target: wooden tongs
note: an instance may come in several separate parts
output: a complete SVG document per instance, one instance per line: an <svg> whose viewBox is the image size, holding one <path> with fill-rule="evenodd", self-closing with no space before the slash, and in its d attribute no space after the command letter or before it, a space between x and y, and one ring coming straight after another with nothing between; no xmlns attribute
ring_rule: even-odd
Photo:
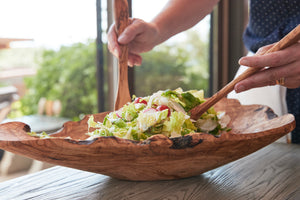
<svg viewBox="0 0 300 200"><path fill-rule="evenodd" d="M190 112L191 114L191 118L196 120L197 119L211 107L224 97L234 89L235 84L249 77L262 69L258 68L248 68L245 72L233 80L216 93L210 98L205 102L192 109ZM292 31L279 41L279 42L266 52L259 55L262 55L281 50L286 48L296 43L300 40L300 25L296 26Z"/></svg>

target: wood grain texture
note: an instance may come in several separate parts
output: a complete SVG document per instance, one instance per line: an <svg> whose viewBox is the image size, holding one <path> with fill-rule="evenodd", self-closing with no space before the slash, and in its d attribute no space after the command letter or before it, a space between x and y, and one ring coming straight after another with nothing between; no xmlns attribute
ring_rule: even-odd
<svg viewBox="0 0 300 200"><path fill-rule="evenodd" d="M197 119L205 112L217 102L226 96L232 91L233 91L235 85L239 82L251 76L262 69L258 68L248 68L246 71L236 78L229 83L205 102L194 108L190 111L191 113L191 118L193 119ZM262 55L265 54L278 51L286 48L296 43L300 40L300 25L299 25L294 29L271 48L267 51L262 53Z"/></svg>
<svg viewBox="0 0 300 200"><path fill-rule="evenodd" d="M128 46L126 45L119 44L120 48L120 52L118 64L119 65L118 69L118 87L117 94L115 102L115 110L119 110L122 106L131 101L130 92L129 94L128 75ZM129 23L129 13L127 0L114 0L114 15L116 31L118 36L123 32L128 25Z"/></svg>
<svg viewBox="0 0 300 200"><path fill-rule="evenodd" d="M37 173L0 183L0 199L10 199L19 200L30 199L37 200L68 199L77 200L81 199L98 200L124 200L128 199L133 200L206 200L210 199L217 200L251 200L255 199L268 200L296 200L300 199L300 145L274 143L255 153L229 164L194 177L179 180L143 182L124 181L97 174L64 167L54 167Z"/></svg>
<svg viewBox="0 0 300 200"><path fill-rule="evenodd" d="M42 139L31 137L26 133L30 130L28 126L22 123L15 122L0 125L0 148L38 160L50 163L98 173L108 175L116 178L128 180L164 180L184 178L194 176L223 165L252 153L265 146L275 141L292 130L295 126L294 116L289 114L279 117L276 116L270 108L260 105L250 105L244 106L240 105L238 101L233 99L224 99L216 104L215 109L221 111L225 111L231 118L231 122L227 125L233 130L218 137L208 134L198 133L176 138L168 138L162 135L156 135L144 141L140 142L112 137L102 137L89 141L85 140L88 136L84 135L87 131L87 121L88 117L79 122L67 122L62 130L53 135L55 138ZM107 112L94 115L96 121L102 121ZM65 137L71 136L72 139Z"/></svg>

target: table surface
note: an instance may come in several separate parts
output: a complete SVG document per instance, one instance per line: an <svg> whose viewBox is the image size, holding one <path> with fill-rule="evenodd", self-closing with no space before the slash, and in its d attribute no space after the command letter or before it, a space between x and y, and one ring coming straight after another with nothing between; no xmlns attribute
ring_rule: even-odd
<svg viewBox="0 0 300 200"><path fill-rule="evenodd" d="M275 200L300 199L300 146L293 144L274 143L248 156L198 176L179 180L146 182L139 182L118 180L107 176L59 166L51 168L35 173L0 183L0 199L12 199L16 200L31 199L70 199L74 200L78 199L125 200L157 199L169 200L176 199L197 200L206 199L237 200L258 199Z"/></svg>

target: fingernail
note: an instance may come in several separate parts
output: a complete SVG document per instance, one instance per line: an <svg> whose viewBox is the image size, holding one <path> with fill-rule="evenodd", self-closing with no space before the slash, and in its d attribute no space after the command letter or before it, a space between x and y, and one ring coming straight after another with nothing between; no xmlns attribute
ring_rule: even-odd
<svg viewBox="0 0 300 200"><path fill-rule="evenodd" d="M239 93L244 91L247 89L242 85L238 85L238 87L237 85L235 89L236 93Z"/></svg>

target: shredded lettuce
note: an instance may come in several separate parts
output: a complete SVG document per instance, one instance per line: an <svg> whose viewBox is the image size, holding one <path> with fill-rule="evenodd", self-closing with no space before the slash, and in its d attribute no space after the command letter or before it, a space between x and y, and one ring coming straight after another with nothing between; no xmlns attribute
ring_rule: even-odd
<svg viewBox="0 0 300 200"><path fill-rule="evenodd" d="M167 132L169 134L166 136L171 137L176 137L181 136L182 127L186 119L184 114L180 112L172 112L169 120L167 121L165 121L164 126L163 132Z"/></svg>
<svg viewBox="0 0 300 200"><path fill-rule="evenodd" d="M168 110L165 110L161 111L155 111L141 112L138 117L137 120L137 125L140 131L144 132L154 125L159 124L162 120L166 119L168 114Z"/></svg>
<svg viewBox="0 0 300 200"><path fill-rule="evenodd" d="M168 90L161 94L164 96L174 100L176 102L180 104L184 109L187 112L201 103L204 102L203 93L204 92L200 92L190 91L184 92L172 90ZM200 97L202 98L199 98Z"/></svg>
<svg viewBox="0 0 300 200"><path fill-rule="evenodd" d="M113 136L133 140L144 140L156 134L162 134L168 137L178 137L199 132L201 132L218 135L225 131L231 130L226 127L230 120L228 116L223 113L217 113L213 107L209 108L199 119L195 120L190 119L189 112L192 109L205 101L203 90L194 90L184 91L180 88L173 90L158 91L150 96L142 97L138 97L134 96L131 103L128 103L120 109L106 115L102 123L95 120L92 114L87 121L88 127L87 135L91 137L89 139L106 136ZM40 134L32 133L28 133L32 136L44 138L51 137L44 133Z"/></svg>
<svg viewBox="0 0 300 200"><path fill-rule="evenodd" d="M109 136L114 136L134 140L144 140L156 134L163 134L169 137L176 137L183 136L187 134L192 134L196 132L203 132L218 135L223 131L228 131L229 129L225 125L229 123L228 118L225 114L219 115L212 107L205 112L199 119L195 121L190 119L188 113L191 109L205 101L203 90L190 90L185 92L180 88L173 90L159 91L150 96L144 97L133 97L133 102L126 104L119 110L110 113L104 118L103 123L95 122L92 115L88 121L89 129L88 135L92 137ZM226 120L219 120L222 118L226 118ZM161 109L163 105L163 110Z"/></svg>
<svg viewBox="0 0 300 200"><path fill-rule="evenodd" d="M125 105L124 106L122 110L122 118L126 120L127 121L131 121L136 118L138 117L138 115L137 111L138 111L133 103L129 103L131 104Z"/></svg>
<svg viewBox="0 0 300 200"><path fill-rule="evenodd" d="M38 137L42 139L51 138L51 136L50 136L45 132L40 133L32 132L28 132L28 135L35 137Z"/></svg>

